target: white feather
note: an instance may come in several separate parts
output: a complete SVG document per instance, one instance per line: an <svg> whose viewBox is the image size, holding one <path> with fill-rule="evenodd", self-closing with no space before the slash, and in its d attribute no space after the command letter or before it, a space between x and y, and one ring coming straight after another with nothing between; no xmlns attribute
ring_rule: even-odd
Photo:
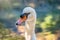
<svg viewBox="0 0 60 40"><path fill-rule="evenodd" d="M30 13L27 20L26 19L25 26L25 36L26 40L36 40L35 29L36 17L36 13L34 9L30 7L27 7L23 9L23 13Z"/></svg>

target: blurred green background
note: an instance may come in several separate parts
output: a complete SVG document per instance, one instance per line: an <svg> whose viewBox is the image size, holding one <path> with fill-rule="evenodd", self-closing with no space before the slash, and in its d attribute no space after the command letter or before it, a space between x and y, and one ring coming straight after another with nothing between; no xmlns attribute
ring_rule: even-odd
<svg viewBox="0 0 60 40"><path fill-rule="evenodd" d="M51 34L56 34L58 30L59 31L58 33L60 34L60 0L0 0L0 40L24 40L24 38L20 37L20 36L16 35L17 32L17 29L15 23L19 17L22 12L22 10L26 7L30 6L31 7L33 7L36 10L37 14L36 30L35 29L37 35L37 33L43 33L43 32L51 32ZM13 34L14 34L14 35ZM12 35L13 35L13 36Z"/></svg>

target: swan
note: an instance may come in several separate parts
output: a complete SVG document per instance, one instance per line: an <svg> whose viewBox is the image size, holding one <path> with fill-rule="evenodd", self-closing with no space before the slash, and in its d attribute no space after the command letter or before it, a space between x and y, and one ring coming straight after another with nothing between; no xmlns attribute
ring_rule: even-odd
<svg viewBox="0 0 60 40"><path fill-rule="evenodd" d="M20 15L20 20L19 18L16 24L17 25L21 25L24 21L25 23L25 40L36 40L35 28L36 18L36 13L35 9L34 9L31 7L25 7L23 10L22 15Z"/></svg>

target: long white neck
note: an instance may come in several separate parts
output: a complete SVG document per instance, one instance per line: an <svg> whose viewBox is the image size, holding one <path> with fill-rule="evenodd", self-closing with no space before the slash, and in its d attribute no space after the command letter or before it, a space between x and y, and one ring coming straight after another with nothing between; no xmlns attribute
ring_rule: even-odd
<svg viewBox="0 0 60 40"><path fill-rule="evenodd" d="M27 20L25 22L25 39L28 40L36 40L35 37L35 29L36 17L36 12L33 8L29 7L25 7L27 8L24 8L23 13L30 13L28 16ZM33 39L33 37L34 37L34 38Z"/></svg>
<svg viewBox="0 0 60 40"><path fill-rule="evenodd" d="M37 39L32 37L35 37L35 23L31 21L32 22L26 22L25 33L26 40L30 40L35 39L33 40Z"/></svg>
<svg viewBox="0 0 60 40"><path fill-rule="evenodd" d="M35 28L36 18L35 14L34 17L32 14L32 16L27 19L29 20L26 20L25 24L26 28L25 26L25 32L26 40L34 40L32 39L36 40L37 39L32 37L35 37Z"/></svg>

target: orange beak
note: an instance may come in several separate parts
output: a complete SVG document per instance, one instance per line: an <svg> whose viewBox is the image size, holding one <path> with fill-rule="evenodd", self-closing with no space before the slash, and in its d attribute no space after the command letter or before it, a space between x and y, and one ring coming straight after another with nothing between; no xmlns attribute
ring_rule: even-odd
<svg viewBox="0 0 60 40"><path fill-rule="evenodd" d="M24 22L26 21L27 17L25 16L22 18L18 19L17 24L15 25L20 25Z"/></svg>
<svg viewBox="0 0 60 40"><path fill-rule="evenodd" d="M25 13L21 15L20 14L20 18L17 22L16 25L21 25L21 23L25 22L27 18L30 13Z"/></svg>

